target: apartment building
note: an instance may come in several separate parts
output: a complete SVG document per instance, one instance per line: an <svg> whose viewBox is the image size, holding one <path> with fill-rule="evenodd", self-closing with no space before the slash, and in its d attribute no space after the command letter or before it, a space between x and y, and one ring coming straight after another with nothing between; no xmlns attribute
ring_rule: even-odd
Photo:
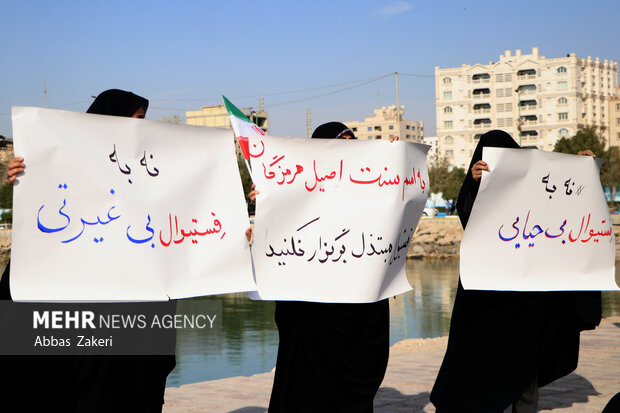
<svg viewBox="0 0 620 413"><path fill-rule="evenodd" d="M610 124L608 145L613 146L620 147L620 87L618 87L615 98L610 99L609 104L609 118Z"/></svg>
<svg viewBox="0 0 620 413"><path fill-rule="evenodd" d="M610 101L618 97L618 63L614 61L577 57L575 53L569 53L566 57L550 58L540 55L538 47L533 47L530 54L507 50L499 57L499 61L486 64L464 65L456 68L435 68L437 136L439 154L448 158L453 165L466 168L480 136L491 129L503 129L524 146L534 146L544 150L552 150L558 138L573 136L580 128L592 127L609 142L612 121Z"/></svg>
<svg viewBox="0 0 620 413"><path fill-rule="evenodd" d="M402 104L399 112L395 105L387 107L382 107L374 110L374 115L365 117L363 121L356 121L344 122L355 134L357 138L363 140L374 139L378 140L381 139L385 140L398 135L400 140L422 143L424 135L424 125L422 121L415 121L403 119L404 107Z"/></svg>

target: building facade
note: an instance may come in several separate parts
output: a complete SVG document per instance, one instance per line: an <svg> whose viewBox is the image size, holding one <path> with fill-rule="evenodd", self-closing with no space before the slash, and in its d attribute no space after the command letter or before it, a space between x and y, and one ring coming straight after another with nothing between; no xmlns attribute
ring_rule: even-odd
<svg viewBox="0 0 620 413"><path fill-rule="evenodd" d="M404 111L404 106L401 105L400 114L400 126L396 105L391 106L379 108L374 110L374 115L365 117L363 121L356 121L344 122L355 134L358 139L365 140L373 139L378 140L388 140L390 137L399 136L399 140L423 143L424 133L424 126L422 121L414 121L402 118Z"/></svg>
<svg viewBox="0 0 620 413"><path fill-rule="evenodd" d="M610 119L609 138L608 144L611 146L620 147L620 86L617 89L616 98L610 99L609 106L609 115Z"/></svg>
<svg viewBox="0 0 620 413"><path fill-rule="evenodd" d="M203 106L198 110L185 111L186 123L189 125L206 126L210 127L231 128L231 125L228 113L225 105L221 104L219 105ZM264 110L254 111L250 108L241 108L240 110L265 132L267 133L268 129L268 119L267 114Z"/></svg>
<svg viewBox="0 0 620 413"><path fill-rule="evenodd" d="M437 136L424 136L423 139L423 143L428 145L431 147L430 148L427 154L427 158L429 162L429 164L434 161L437 157L438 155L438 140Z"/></svg>
<svg viewBox="0 0 620 413"><path fill-rule="evenodd" d="M501 129L509 133L523 146L535 146L543 150L553 150L556 141L563 137L571 137L580 129L591 127L608 142L610 138L610 101L618 96L618 62L612 61L578 57L572 52L565 57L548 59L540 54L537 47L533 47L531 54L523 54L517 49L514 55L509 49L495 62L442 69L435 67L437 136L439 154L449 159L450 163L459 167L467 167L479 138L484 133L493 129Z"/></svg>

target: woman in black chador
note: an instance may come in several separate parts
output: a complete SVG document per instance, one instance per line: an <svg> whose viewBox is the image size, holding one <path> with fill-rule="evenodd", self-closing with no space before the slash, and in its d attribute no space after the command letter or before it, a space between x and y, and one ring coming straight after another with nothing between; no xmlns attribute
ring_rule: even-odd
<svg viewBox="0 0 620 413"><path fill-rule="evenodd" d="M7 404L13 408L3 410L0 400L0 411L105 413L112 412L153 413L162 411L166 378L175 365L175 356L101 356L51 356L19 358L24 364L15 367L17 376L7 377L10 384L4 387L14 390L6 395L16 402ZM147 99L123 90L113 89L100 93L86 112L93 114L140 118L144 118L149 104ZM9 162L8 181L12 184L25 167L24 158L18 157ZM4 299L11 299L8 287L10 273L8 265L0 284L0 293Z"/></svg>
<svg viewBox="0 0 620 413"><path fill-rule="evenodd" d="M280 337L275 374L269 409L269 413L318 412L329 412L364 413L373 411L373 399L384 377L389 355L389 301L385 299L374 303L350 304L276 301L275 318ZM333 122L318 126L311 138L355 138L353 132L341 123Z"/></svg>
<svg viewBox="0 0 620 413"><path fill-rule="evenodd" d="M594 328L600 322L601 312L600 292L511 292L464 290L459 282L452 315L448 345L444 359L430 397L438 413L454 412L463 413L500 413L512 405L512 413L536 412L539 388L571 372L577 367L580 331ZM462 226L466 227L479 187L482 170L490 170L482 158L482 147L520 148L506 132L495 130L486 133L481 137L473 155L467 175L458 196L457 207Z"/></svg>

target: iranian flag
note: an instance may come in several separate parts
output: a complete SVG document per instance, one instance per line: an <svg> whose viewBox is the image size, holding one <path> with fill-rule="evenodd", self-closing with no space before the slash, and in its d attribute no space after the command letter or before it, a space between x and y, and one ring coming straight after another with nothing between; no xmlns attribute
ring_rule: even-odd
<svg viewBox="0 0 620 413"><path fill-rule="evenodd" d="M235 106L224 96L222 96L225 105L228 112L233 131L241 149L247 168L253 182L252 172L248 162L250 158L249 149L249 136L265 135L264 131L255 124L240 110Z"/></svg>

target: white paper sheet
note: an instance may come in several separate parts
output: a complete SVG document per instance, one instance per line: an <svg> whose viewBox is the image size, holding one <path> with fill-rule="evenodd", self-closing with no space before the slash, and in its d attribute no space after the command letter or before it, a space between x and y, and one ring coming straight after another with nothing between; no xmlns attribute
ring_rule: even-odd
<svg viewBox="0 0 620 413"><path fill-rule="evenodd" d="M483 148L483 158L490 168L490 173L483 173L481 185L462 240L460 268L462 285L467 289L531 291L573 290L619 290L615 280L615 244L613 227L600 183L598 166L592 157L519 149Z"/></svg>
<svg viewBox="0 0 620 413"><path fill-rule="evenodd" d="M232 130L187 126L154 121L33 108L13 108L15 154L25 158L26 170L15 186L13 218L13 244L11 270L11 290L15 300L96 301L119 300L155 300L254 290L250 252L243 234L249 223L236 161Z"/></svg>
<svg viewBox="0 0 620 413"><path fill-rule="evenodd" d="M253 253L258 292L263 299L296 300L323 302L372 302L410 290L404 271L407 250L428 195L428 177L426 161L428 146L402 142L307 139L250 136L250 151L255 182L260 193L257 199Z"/></svg>

